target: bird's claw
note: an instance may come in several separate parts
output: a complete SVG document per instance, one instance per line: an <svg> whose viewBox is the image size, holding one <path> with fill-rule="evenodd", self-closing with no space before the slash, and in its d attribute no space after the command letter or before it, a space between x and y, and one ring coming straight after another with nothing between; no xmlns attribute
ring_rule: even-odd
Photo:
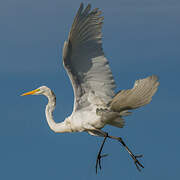
<svg viewBox="0 0 180 180"><path fill-rule="evenodd" d="M99 166L100 171L101 169L101 159L102 157L99 153L96 160L96 173L97 175L98 167Z"/></svg>
<svg viewBox="0 0 180 180"><path fill-rule="evenodd" d="M101 155L101 158L109 156L107 155L109 154L105 154Z"/></svg>
<svg viewBox="0 0 180 180"><path fill-rule="evenodd" d="M139 158L143 157L143 155L136 155L135 158Z"/></svg>
<svg viewBox="0 0 180 180"><path fill-rule="evenodd" d="M102 155L99 153L96 160L96 175L98 170L98 165L100 170L101 170L101 158L103 158L107 156L108 156L108 154L104 154Z"/></svg>
<svg viewBox="0 0 180 180"><path fill-rule="evenodd" d="M136 166L139 172L140 171L142 170L139 168L144 168L144 166L139 162L137 158L140 158L144 156L142 155L135 155L137 156L132 155L132 157Z"/></svg>

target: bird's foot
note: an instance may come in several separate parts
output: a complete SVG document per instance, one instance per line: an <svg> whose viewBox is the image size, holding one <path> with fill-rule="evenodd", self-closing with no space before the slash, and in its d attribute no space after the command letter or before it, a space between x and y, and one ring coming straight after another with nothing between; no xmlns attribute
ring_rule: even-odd
<svg viewBox="0 0 180 180"><path fill-rule="evenodd" d="M136 156L132 154L130 154L132 158L133 159L136 166L139 172L140 171L142 170L140 169L145 167L138 161L138 157L139 158L143 157L143 155L136 155Z"/></svg>
<svg viewBox="0 0 180 180"><path fill-rule="evenodd" d="M134 161L135 164L138 170L140 171L142 170L140 169L145 167L138 161L138 157L139 158L143 157L143 155L137 155L135 156L132 152L127 146L122 139L123 138L117 137L119 138L113 137L115 139L116 138L126 149Z"/></svg>
<svg viewBox="0 0 180 180"><path fill-rule="evenodd" d="M105 154L101 155L101 152L99 152L96 160L96 175L99 167L100 171L101 169L101 159L104 157L108 156L108 154Z"/></svg>

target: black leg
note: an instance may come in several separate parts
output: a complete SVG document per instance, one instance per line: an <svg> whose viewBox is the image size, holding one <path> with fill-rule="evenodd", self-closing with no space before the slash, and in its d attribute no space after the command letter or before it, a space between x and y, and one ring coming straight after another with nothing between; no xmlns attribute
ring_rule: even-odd
<svg viewBox="0 0 180 180"><path fill-rule="evenodd" d="M108 134L108 138L115 139L119 141L126 149L127 151L130 155L134 161L135 164L138 170L141 171L140 167L141 168L145 168L144 167L137 159L138 158L140 158L144 155L139 155L135 156L132 152L127 146L122 139L123 138L113 136L109 136Z"/></svg>
<svg viewBox="0 0 180 180"><path fill-rule="evenodd" d="M101 158L107 156L105 155L101 155L102 150L105 142L108 136L108 134L105 134L105 135L104 139L102 143L99 151L98 154L96 161L96 173L97 175L98 167L99 166L100 171L101 169Z"/></svg>

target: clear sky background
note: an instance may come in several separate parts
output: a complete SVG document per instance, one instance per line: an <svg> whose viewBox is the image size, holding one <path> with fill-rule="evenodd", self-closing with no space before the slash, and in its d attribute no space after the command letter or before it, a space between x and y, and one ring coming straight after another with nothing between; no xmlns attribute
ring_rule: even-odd
<svg viewBox="0 0 180 180"><path fill-rule="evenodd" d="M0 179L7 180L17 179L22 180L76 179L81 180L107 180L111 179L144 180L160 179L167 180L180 178L179 166L180 160L179 128L180 124L179 114L180 88L180 0L174 0L93 0L89 1L83 0L0 0L0 108L1 112L0 125ZM85 133L63 134L56 134L50 130L46 121L44 111L47 99L41 96L35 96L19 97L21 93L34 89L42 85L46 85L54 91L57 97L57 105L54 117L58 123L71 113L73 102L73 91L69 80L63 68L61 59L63 43L67 36L73 20L81 1L86 5L90 2L94 8L99 7L103 12L105 19L103 29L103 48L108 59L117 84L117 90L132 87L135 80L153 74L159 75L160 81L160 87L150 104L133 112L133 115L126 118L126 126L122 129L110 127L104 129L111 134L122 137L134 153L143 154L142 162L145 167L142 172L138 172L127 152L118 142L107 140L103 151L110 154L102 162L103 169L97 176L95 172L95 160L102 138L91 136Z"/></svg>

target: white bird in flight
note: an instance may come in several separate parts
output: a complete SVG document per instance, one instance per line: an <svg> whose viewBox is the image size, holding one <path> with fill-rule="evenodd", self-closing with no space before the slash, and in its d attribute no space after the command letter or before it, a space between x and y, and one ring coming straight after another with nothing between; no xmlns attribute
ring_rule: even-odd
<svg viewBox="0 0 180 180"><path fill-rule="evenodd" d="M115 94L114 90L116 86L109 66L108 61L104 54L102 47L102 30L103 18L101 15L102 12L97 8L91 11L91 6L89 3L85 9L83 7L83 3L81 3L80 7L74 19L67 41L64 42L63 53L63 65L71 81L74 92L74 106L72 114L60 123L56 123L53 118L53 113L56 103L56 97L52 90L46 86L42 86L32 91L22 94L22 96L29 95L45 95L48 99L48 103L45 110L46 118L49 126L55 133L76 132L87 132L91 135L105 137L100 148L96 161L96 174L99 166L101 170L101 158L105 156L101 154L105 142L107 138L118 140L126 149L132 158L138 170L145 167L137 159L143 155L135 156L120 137L111 136L101 129L106 125L110 125L123 129L124 123L123 115L124 117L132 113L127 110L138 108L149 103L157 90L159 84L157 76L153 75L146 78L135 81L134 87L132 89L122 90Z"/></svg>

